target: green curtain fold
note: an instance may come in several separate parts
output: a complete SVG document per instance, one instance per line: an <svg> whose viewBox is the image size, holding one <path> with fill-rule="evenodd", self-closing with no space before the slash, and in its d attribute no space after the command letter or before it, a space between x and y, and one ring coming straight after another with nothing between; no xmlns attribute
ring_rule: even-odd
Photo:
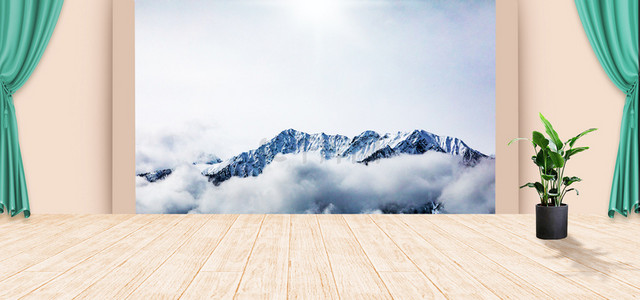
<svg viewBox="0 0 640 300"><path fill-rule="evenodd" d="M626 102L623 111L619 144L611 191L608 215L613 218L615 211L625 216L632 211L639 212L639 187L640 183L639 170L640 165L638 143L638 113L638 75L639 71L638 62L639 51L638 44L638 0L576 0L576 6L585 31L592 47L599 61L612 82L626 94Z"/></svg>
<svg viewBox="0 0 640 300"><path fill-rule="evenodd" d="M62 6L63 0L0 0L0 103L2 111L0 115L0 183L0 214L6 209L12 217L22 212L26 218L30 216L27 188L19 144L17 123L13 101L13 94L23 86L36 67L48 43L57 22Z"/></svg>

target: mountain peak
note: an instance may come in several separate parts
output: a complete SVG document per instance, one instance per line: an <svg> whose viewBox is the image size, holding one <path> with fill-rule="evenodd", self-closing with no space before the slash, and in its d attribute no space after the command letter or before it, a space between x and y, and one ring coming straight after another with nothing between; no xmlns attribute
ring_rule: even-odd
<svg viewBox="0 0 640 300"><path fill-rule="evenodd" d="M428 137L432 137L436 136L436 135L426 131L424 130L416 129L412 131L410 135L417 136Z"/></svg>
<svg viewBox="0 0 640 300"><path fill-rule="evenodd" d="M417 129L411 132L398 132L394 134L387 133L383 137L375 131L367 130L351 139L342 135L328 135L324 133L310 134L290 128L281 132L275 137L258 148L240 154L224 162L206 169L201 173L216 185L234 176L239 177L258 176L268 164L272 162L277 155L307 153L318 153L323 160L328 160L339 157L356 162L367 164L378 159L386 159L400 155L419 155L430 151L445 153L462 157L462 161L468 165L474 165L480 160L488 156L470 148L459 139L446 136L439 136L426 131Z"/></svg>
<svg viewBox="0 0 640 300"><path fill-rule="evenodd" d="M202 164L212 165L215 164L222 162L220 158L215 155L208 153L200 153L197 157L192 163L193 165Z"/></svg>
<svg viewBox="0 0 640 300"><path fill-rule="evenodd" d="M280 132L278 135L294 135L300 132L292 128L288 128L290 129L286 129Z"/></svg>
<svg viewBox="0 0 640 300"><path fill-rule="evenodd" d="M379 138L380 136L377 132L370 130L366 130L354 138L371 138L369 137Z"/></svg>

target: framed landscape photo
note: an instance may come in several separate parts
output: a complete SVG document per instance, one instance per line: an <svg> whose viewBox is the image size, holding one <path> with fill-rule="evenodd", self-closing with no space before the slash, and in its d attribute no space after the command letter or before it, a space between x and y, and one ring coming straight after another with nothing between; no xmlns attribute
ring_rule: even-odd
<svg viewBox="0 0 640 300"><path fill-rule="evenodd" d="M498 140L499 71L496 23L499 9L495 0L416 1L358 0L151 1L137 0L127 19L135 24L135 35L129 31L118 46L115 35L126 30L114 28L114 94L133 95L135 112L127 111L127 123L135 122L120 142L115 140L128 124L114 125L114 198L118 181L133 191L135 213L421 213L496 213L501 146ZM127 59L135 61L134 83L115 83L116 62ZM114 117L124 111L114 99ZM122 2L114 5L114 19L118 7L132 7ZM121 170L131 171L126 185ZM123 50L134 50L133 58ZM122 70L132 77L130 67Z"/></svg>

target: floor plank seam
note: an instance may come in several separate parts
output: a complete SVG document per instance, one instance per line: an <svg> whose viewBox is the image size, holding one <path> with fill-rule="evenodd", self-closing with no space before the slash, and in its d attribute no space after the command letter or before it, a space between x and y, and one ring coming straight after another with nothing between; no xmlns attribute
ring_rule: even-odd
<svg viewBox="0 0 640 300"><path fill-rule="evenodd" d="M387 285L378 271L367 253L361 243L357 237L357 236L343 215L339 215L343 220L349 229L352 235L355 240L369 262L369 263L384 286L387 291L388 295L393 299L394 299L390 289L389 289Z"/></svg>
<svg viewBox="0 0 640 300"><path fill-rule="evenodd" d="M130 295L140 286L156 271L177 251L179 250L181 246L185 244L189 239L184 239L167 257L154 268L152 272L134 288L133 287L129 293L122 298L126 299ZM188 238L192 237L196 233L208 222L213 218L209 217L201 225L197 226L199 229L194 230L192 234L188 236ZM87 290L104 278L110 274L104 274L106 275L97 280L88 287L78 294L74 299L75 299L85 291ZM149 244L153 243L156 239L161 239L164 235L169 229L151 241L150 240ZM135 253L128 258L130 258L134 256L138 253L142 251L146 247L142 247ZM115 269L128 262L125 260L119 264ZM177 226L179 222L174 225Z"/></svg>
<svg viewBox="0 0 640 300"><path fill-rule="evenodd" d="M73 220L82 218L87 216L71 215L61 220L57 219L51 219L53 220L46 219L37 224L41 227L44 226L50 226L54 227L56 226L60 226L68 222ZM21 240L29 239L39 235L40 233L34 230L29 230L31 231L19 237L20 241ZM36 226L36 224L31 224L27 225L24 225L25 229L31 226ZM3 257L0 261L4 261L16 255L9 257ZM36 246L32 246L30 249L34 248ZM18 238L16 236L16 241ZM6 240L3 242L7 242Z"/></svg>
<svg viewBox="0 0 640 300"><path fill-rule="evenodd" d="M126 263L129 258L133 257L137 253L141 251L147 246L152 243L157 239L162 238L163 234L170 230L171 229L170 227L166 229L160 234L155 238L149 241L149 242L139 249L133 254L129 256L119 264L115 267L110 270L114 270ZM96 280L86 288L76 295L73 299L75 299L85 291L98 282L103 278L110 274L108 273ZM153 220L146 224L145 224L136 230L127 235L128 236L134 233L143 228L149 224L153 222ZM179 223L186 219L185 217L181 217L180 220L173 224L173 228L174 227L178 226ZM111 246L108 247L104 249L107 249ZM154 219L155 220L160 218L158 218Z"/></svg>
<svg viewBox="0 0 640 300"><path fill-rule="evenodd" d="M42 284L32 289L20 298L24 298L32 292L37 290L50 282L54 280L63 274L67 271L73 268L75 265L70 268L54 276ZM36 265L49 259L51 257L48 257L17 272L13 274L5 279L0 281L1 282L8 280L15 276ZM52 257L61 253L84 242L94 237L93 236L89 236L88 238L78 242L78 243L71 246L51 256ZM123 220L119 223L117 223L110 227L105 229L104 232L130 219L130 218ZM78 263L78 264L84 261L84 260Z"/></svg>
<svg viewBox="0 0 640 300"><path fill-rule="evenodd" d="M29 295L32 292L39 289L40 288L45 285L59 277L62 274L58 274L35 288L30 290L30 291L26 293L22 296L17 299L23 299Z"/></svg>
<svg viewBox="0 0 640 300"><path fill-rule="evenodd" d="M4 270L0 275L0 298L29 299L38 297L77 299L115 295L119 298L164 297L183 299L195 296L220 296L237 299L263 296L289 300L319 295L329 298L403 299L476 297L505 299L532 296L543 298L600 298L624 299L637 297L640 288L633 280L640 272L635 253L639 244L620 237L623 232L634 232L639 222L610 224L604 216L570 216L570 238L560 241L541 241L535 237L535 219L533 215L407 215L385 216L372 214L355 216L349 215L326 216L318 215L273 217L268 215L241 216L234 214L218 218L211 216L128 215L122 216L92 215L44 216L32 223L14 222L17 228L1 248L8 256L0 261ZM32 233L20 244L23 234Z"/></svg>
<svg viewBox="0 0 640 300"><path fill-rule="evenodd" d="M321 225L320 226L319 220L317 215L314 215L319 231L324 251L325 251L327 261L329 265L329 266L336 290L336 293L339 299L342 299L341 295L340 297L340 292L338 288L337 281L336 281L331 260L329 257L327 247L325 241L324 236Z"/></svg>
<svg viewBox="0 0 640 300"><path fill-rule="evenodd" d="M287 300L289 299L289 286L290 280L291 260L291 243L293 226L292 225L293 220L292 219L290 215L289 218L289 228L288 235L289 233L288 241L287 262L287 266L286 287L286 291L285 295Z"/></svg>
<svg viewBox="0 0 640 300"><path fill-rule="evenodd" d="M476 230L467 226L463 224L466 227L479 234L484 236L514 252L521 256L525 259L531 261L533 264L541 266L546 269L555 274L566 279L574 284L592 292L593 293L606 299L607 298L598 293L574 281L559 273L558 273L544 265L539 263L524 255L523 255L516 251L498 242ZM514 275L514 276L523 280L522 278L505 267L499 262L492 259L471 245L467 245L473 249L481 255L501 266ZM443 228L437 224L428 220L428 222L437 227L444 232L448 232ZM535 287L537 289L553 298L553 295L549 295L545 290ZM457 241L464 243L464 242L452 235Z"/></svg>
<svg viewBox="0 0 640 300"><path fill-rule="evenodd" d="M462 266L456 261L450 258L449 261L457 266L466 274L477 282L484 287L498 298L501 298L496 291L495 291L484 283L482 279L477 277L470 273ZM428 239L420 234L417 229L416 229L404 220L400 219L401 222L409 229L414 232L417 236L433 246L433 248L444 256L448 258L447 254L437 247L432 244ZM500 265L497 265L507 271L507 269ZM470 247L475 253L479 252Z"/></svg>
<svg viewBox="0 0 640 300"><path fill-rule="evenodd" d="M159 219L159 217L157 217L153 219L141 226L135 230L125 235L121 238L115 241L108 246L92 255L80 261L79 262L63 272L61 272L51 280L48 282L50 282L62 276L84 262L92 258L113 246L114 245L147 226L157 219ZM29 294L24 294L26 295L21 298L23 298L36 291L42 287L46 285L46 284L41 286L36 289L32 290Z"/></svg>
<svg viewBox="0 0 640 300"><path fill-rule="evenodd" d="M580 262L564 254L560 253L561 256L574 262L578 264L582 265L599 273L611 279L630 286L637 289L640 289L640 285L636 285L631 282L625 280L625 278L621 278L617 276L612 276L606 272L596 269L586 264ZM521 235L507 228L499 228L505 231L512 235L524 240L527 241L527 239ZM618 259L612 258L617 262L624 265L631 266L624 262L619 261ZM518 222L522 225L528 225L523 223L522 223ZM563 277L568 278L564 274ZM454 220L460 223L462 223L458 221ZM636 268L633 265L632 267ZM558 274L561 275L563 274Z"/></svg>
<svg viewBox="0 0 640 300"><path fill-rule="evenodd" d="M578 264L590 269L594 271L608 276L607 274L590 266L577 261L572 258L560 253L561 256L571 261L575 264ZM505 232L526 242L527 242L527 240L521 236L514 233L510 230L506 228L499 227L495 227L500 230ZM450 219L455 222L456 222L473 230L473 228L472 228L466 224L461 222L458 220L452 218L448 218ZM524 255L517 250L512 248L508 246L503 243L501 243L501 244L510 249L521 254L522 255ZM490 238L488 235L484 233L480 232L483 236ZM499 242L492 238L491 239L497 242Z"/></svg>
<svg viewBox="0 0 640 300"><path fill-rule="evenodd" d="M23 253L21 252L20 252L4 258L0 259L0 262L6 261L11 259ZM88 237L82 240L81 240L74 244L69 247L70 248L87 240L91 238L93 236L88 236ZM22 251L28 251L34 249L38 247L36 244ZM16 273L12 274L5 279L7 279L29 268L28 266L27 268L23 269ZM58 226L58 222L62 224L69 220L65 220L65 221L56 222L55 224L50 226ZM33 234L25 238L31 238L31 236L34 236L38 234L37 231L33 231ZM83 215L71 219L80 219L88 216ZM109 229L114 226L118 225L120 223L117 223L112 226L105 229L105 231ZM66 250L67 249L65 249L53 255L56 255ZM58 235L63 235L63 233L62 232L55 234ZM125 221L127 220L123 220L123 222ZM0 281L6 280L4 279Z"/></svg>
<svg viewBox="0 0 640 300"><path fill-rule="evenodd" d="M235 299L237 296L238 292L246 271L247 266L249 262L255 246L257 241L260 236L261 231L263 226L266 215L263 215L259 225L258 231L252 245L251 249L246 259L246 261L244 265L243 270L237 285L233 298Z"/></svg>
<svg viewBox="0 0 640 300"><path fill-rule="evenodd" d="M212 248L207 257L204 261L205 263L202 264L191 280L185 287L178 297L177 298L177 299L181 299L186 291L188 290L190 286L198 275L199 275L206 262L227 235L230 230L237 220L238 219L238 215L236 215L234 219L230 224L222 235L216 243L216 245Z"/></svg>
<svg viewBox="0 0 640 300"><path fill-rule="evenodd" d="M591 226L588 224L582 223L584 222L576 221L571 221L569 225L576 226L589 230L590 230L603 234L613 235L630 243L634 244L640 248L640 243L636 240L631 239L628 235L618 233L617 231L607 232L603 230L600 228Z"/></svg>
<svg viewBox="0 0 640 300"><path fill-rule="evenodd" d="M370 214L369 217L374 224L382 231L407 258L416 268L419 272L423 274L426 278L428 280L434 285L443 296L443 297L447 298L445 294L432 280L414 261L410 256L405 253L405 252L387 232L376 222L374 218L372 218Z"/></svg>
<svg viewBox="0 0 640 300"><path fill-rule="evenodd" d="M507 268L496 262L488 257L484 255L483 256L495 263L510 273L514 276L523 280L523 279L516 274L511 271ZM478 253L482 252L469 245L466 245L474 251ZM541 292L548 295L546 292L537 287L532 286L532 287ZM462 224L463 226L468 227L468 228L473 230L473 228L471 228L465 224ZM488 236L482 233L480 234L486 237L488 237ZM497 243L499 243L499 242L492 239L490 239ZM440 228L444 231L445 230L438 226ZM456 238L456 240L460 241L461 242L460 240ZM455 220L451 219L454 221L457 221ZM508 248L512 250L514 249ZM516 251L516 252L520 254L520 253ZM549 295L550 297L552 296L550 295Z"/></svg>

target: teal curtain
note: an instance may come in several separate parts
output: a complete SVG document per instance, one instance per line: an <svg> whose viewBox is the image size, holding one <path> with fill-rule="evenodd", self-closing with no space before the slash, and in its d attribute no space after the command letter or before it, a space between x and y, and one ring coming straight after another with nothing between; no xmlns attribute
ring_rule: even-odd
<svg viewBox="0 0 640 300"><path fill-rule="evenodd" d="M638 75L639 71L638 62L638 0L575 0L577 8L583 26L592 47L599 61L612 82L627 95L623 112L618 151L611 191L608 215L613 218L615 211L625 216L632 211L639 212L639 178L638 119Z"/></svg>
<svg viewBox="0 0 640 300"><path fill-rule="evenodd" d="M48 43L58 19L63 1L59 0L0 0L0 103L2 112L0 116L0 195L1 199L0 214L6 209L12 217L22 212L26 218L30 216L27 188L19 144L16 118L12 95L22 87L34 70L40 59Z"/></svg>

